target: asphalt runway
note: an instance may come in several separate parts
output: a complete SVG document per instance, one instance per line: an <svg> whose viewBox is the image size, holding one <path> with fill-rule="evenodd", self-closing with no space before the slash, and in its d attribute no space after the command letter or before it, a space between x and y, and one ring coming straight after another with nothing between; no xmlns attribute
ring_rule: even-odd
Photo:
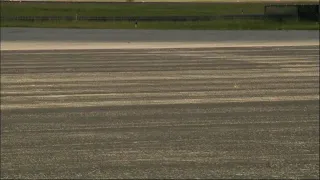
<svg viewBox="0 0 320 180"><path fill-rule="evenodd" d="M79 50L33 51L1 51L1 178L90 178L217 178L319 178L319 46L208 48Z"/></svg>
<svg viewBox="0 0 320 180"><path fill-rule="evenodd" d="M290 30L286 31L272 30L213 30L143 30L121 29L78 29L44 28L1 28L1 44L18 41L20 43L33 42L34 44L43 42L60 43L58 42L77 43L83 42L88 43L129 43L141 42L148 43L171 42L194 43L200 42L203 43L223 43L230 42L235 43L239 42L243 43L262 42L264 43L269 42L290 42L290 45L297 45L301 42L312 42L319 46L319 40L320 36L318 30Z"/></svg>

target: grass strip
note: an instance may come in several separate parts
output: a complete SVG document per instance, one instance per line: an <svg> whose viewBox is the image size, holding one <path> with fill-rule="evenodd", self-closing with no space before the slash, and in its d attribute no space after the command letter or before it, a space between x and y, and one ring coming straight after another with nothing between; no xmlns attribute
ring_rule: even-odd
<svg viewBox="0 0 320 180"><path fill-rule="evenodd" d="M53 3L21 3L17 2L15 3L1 2L1 16L75 16L76 14L79 16L195 16L240 14L264 14L264 3L190 3L158 3L154 4L144 3L120 3L122 4L114 3L59 3L61 2Z"/></svg>

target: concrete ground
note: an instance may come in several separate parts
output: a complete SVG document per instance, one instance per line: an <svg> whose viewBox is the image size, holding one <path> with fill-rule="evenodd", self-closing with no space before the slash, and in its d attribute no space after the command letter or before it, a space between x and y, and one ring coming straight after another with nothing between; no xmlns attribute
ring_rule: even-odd
<svg viewBox="0 0 320 180"><path fill-rule="evenodd" d="M272 40L273 46L259 47L192 47L192 40L187 48L147 48L133 49L129 47L121 49L113 48L87 50L65 47L70 50L20 50L23 46L1 52L1 178L86 178L90 179L113 178L248 178L319 178L319 45L296 44L292 46L276 46L277 41Z"/></svg>

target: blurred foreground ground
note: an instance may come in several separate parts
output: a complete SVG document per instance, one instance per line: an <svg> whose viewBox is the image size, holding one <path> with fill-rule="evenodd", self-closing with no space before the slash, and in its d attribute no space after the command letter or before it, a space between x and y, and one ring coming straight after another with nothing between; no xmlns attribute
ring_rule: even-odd
<svg viewBox="0 0 320 180"><path fill-rule="evenodd" d="M319 45L301 45L298 39L289 46L277 46L273 39L274 46L220 47L148 48L146 44L138 49L120 48L120 44L113 49L87 50L18 50L23 44L14 51L1 51L1 178L66 178L151 178L304 178L315 179L319 177ZM6 42L14 41L23 42L22 37L6 35ZM45 31L34 40L50 39ZM84 42L100 34L84 37ZM312 39L310 31L308 37L302 35L298 38ZM130 41L136 41L138 37L134 36ZM124 36L109 36L117 39ZM180 35L174 40L182 40ZM57 42L60 35L56 32ZM2 44L6 49L8 44ZM64 48L73 48L69 45Z"/></svg>

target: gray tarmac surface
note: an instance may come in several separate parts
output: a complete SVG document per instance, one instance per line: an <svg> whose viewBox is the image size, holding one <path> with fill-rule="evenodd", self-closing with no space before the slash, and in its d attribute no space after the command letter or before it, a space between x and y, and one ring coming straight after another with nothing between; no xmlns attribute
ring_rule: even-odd
<svg viewBox="0 0 320 180"><path fill-rule="evenodd" d="M1 178L319 178L319 46L300 46L298 47L230 48L108 50L24 51L1 51Z"/></svg>
<svg viewBox="0 0 320 180"><path fill-rule="evenodd" d="M315 30L291 30L287 31L269 30L263 30L259 31L251 30L244 30L242 31L236 30L190 30L124 30L114 29L116 30L106 29L70 29L48 28L45 29L41 28L1 28L1 40L2 42L19 40L20 42L31 41L41 42L46 41L57 42L61 41L66 42L149 42L184 42L188 43L193 42L216 42L214 43L223 42L242 42L279 41L277 42L286 41L292 42L294 46L296 42L315 40L318 44L319 36L319 32Z"/></svg>

